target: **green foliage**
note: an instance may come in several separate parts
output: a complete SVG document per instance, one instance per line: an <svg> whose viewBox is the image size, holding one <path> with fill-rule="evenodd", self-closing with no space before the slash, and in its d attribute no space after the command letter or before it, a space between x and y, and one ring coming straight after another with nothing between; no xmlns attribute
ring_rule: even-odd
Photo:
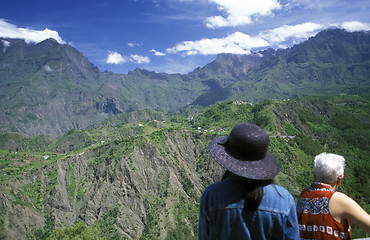
<svg viewBox="0 0 370 240"><path fill-rule="evenodd" d="M28 197L31 201L33 207L39 210L41 210L43 209L43 205L45 201L45 190L43 185L40 180L38 180L32 184L27 184L24 186L23 195Z"/></svg>
<svg viewBox="0 0 370 240"><path fill-rule="evenodd" d="M311 136L308 136L304 134L300 134L299 136L296 136L296 141L298 145L307 155L314 156L320 153L324 150L322 145L318 140Z"/></svg>
<svg viewBox="0 0 370 240"><path fill-rule="evenodd" d="M31 137L23 135L19 133L0 133L0 150L10 150L18 152L19 151L24 152L28 151L33 152L38 152L47 151L49 145L51 141L48 137L44 136L39 136Z"/></svg>
<svg viewBox="0 0 370 240"><path fill-rule="evenodd" d="M271 100L253 104L230 101L219 103L198 113L192 112L188 121L180 117L173 117L174 123L169 120L165 122L149 120L141 123L132 123L70 132L68 137L55 140L55 149L63 149L59 145L66 146L70 143L78 147L67 154L4 151L0 151L0 173L9 175L0 177L1 183L10 184L9 180L17 178L25 179L27 172L39 174L43 177L31 179L17 191L9 191L15 203L28 207L33 207L36 211L47 210L46 196L52 192L57 182L58 172L54 164L56 160L65 161L66 156L75 156L83 151L89 151L89 163L88 168L97 169L101 166L115 167L117 163L127 164L128 170L135 174L138 167L133 156L134 149L149 146L159 152L163 158L176 162L180 159L180 155L170 151L170 147L165 143L180 136L192 142L187 147L196 158L195 162L188 163L196 169L184 169L183 165L176 165L173 170L162 168L155 179L157 188L144 191L142 198L145 210L143 239L159 239L162 234L167 234L167 239L196 239L199 198L197 190L218 179L217 170L211 163L207 146L210 139L221 134L226 136L235 124L242 122L251 122L262 126L270 136L270 150L280 163L281 171L276 179L277 183L285 187L295 196L312 181L312 168L314 155L324 151L343 155L347 159L346 176L341 190L361 204L365 209L369 210L370 186L368 175L370 171L369 160L370 148L369 100L359 97L342 95L328 98L312 97L290 101ZM71 240L75 232L77 239L86 233L94 233L97 239L120 239L117 222L122 216L119 205L110 207L103 206L104 212L92 226L77 225L54 230L54 220L50 216L45 223L45 227L34 232L34 239L45 239L49 236L69 236ZM70 163L66 175L67 190L71 200L76 200L76 204L84 204L83 198L89 183L86 176L79 176L74 171L74 166ZM169 175L175 172L182 186L179 203L171 207L175 217L169 221L162 216L167 199L173 195ZM361 237L365 234L355 228L355 237ZM81 145L75 144L78 137L84 138ZM174 228L160 229L162 223ZM46 159L42 157L47 154L50 158ZM194 182L193 176L200 178ZM2 221L0 216L0 231ZM73 227L80 229L75 231Z"/></svg>
<svg viewBox="0 0 370 240"><path fill-rule="evenodd" d="M21 175L26 172L32 172L38 169L45 168L50 165L54 163L55 161L64 157L64 154L58 154L47 152L43 153L33 152L16 152L9 150L0 150L0 182L5 182L13 179Z"/></svg>
<svg viewBox="0 0 370 240"><path fill-rule="evenodd" d="M57 179L58 173L56 169L52 169L50 170L45 173L48 179L47 191L50 192L54 187L57 183Z"/></svg>
<svg viewBox="0 0 370 240"><path fill-rule="evenodd" d="M76 180L74 174L74 166L70 166L67 171L67 173L66 177L68 181L67 190L67 191L69 195L70 200L73 201L76 188Z"/></svg>
<svg viewBox="0 0 370 240"><path fill-rule="evenodd" d="M123 155L127 155L133 152L134 148L142 141L141 137L127 137L127 138L119 140L115 140L113 141L108 144L99 146L95 149L97 152L96 157L88 164L91 166L97 166L102 163L106 162L109 163L113 161L117 161L121 159Z"/></svg>
<svg viewBox="0 0 370 240"><path fill-rule="evenodd" d="M115 225L117 221L117 218L120 217L121 213L118 206L114 206L109 208L104 213L97 221L94 225L94 227L98 229L104 239L111 240L117 240L121 239Z"/></svg>
<svg viewBox="0 0 370 240"><path fill-rule="evenodd" d="M243 122L250 122L253 116L251 113L252 108L250 104L246 103L235 103L228 101L219 103L215 106L207 109L200 114L194 116L191 122L192 126L196 129L198 128L209 131L209 130L213 130L216 132L223 133L231 127L236 124Z"/></svg>
<svg viewBox="0 0 370 240"><path fill-rule="evenodd" d="M192 199L193 201L181 198L179 202L180 202L178 206L176 206L175 213L176 227L170 230L167 235L166 240L196 240L197 238L198 221L199 203ZM184 219L188 220L185 223Z"/></svg>
<svg viewBox="0 0 370 240"><path fill-rule="evenodd" d="M161 129L163 130L156 131L152 133L149 136L148 134L149 140L150 138L152 142L157 144L161 144L161 145L165 144L165 143L167 139L167 135L165 135L169 132L165 129Z"/></svg>
<svg viewBox="0 0 370 240"><path fill-rule="evenodd" d="M98 229L93 227L89 226L82 222L79 222L69 227L59 228L61 229L55 229L51 232L50 236L47 237L46 240L62 240L60 239L67 240L102 240L107 238L100 237L100 233Z"/></svg>
<svg viewBox="0 0 370 240"><path fill-rule="evenodd" d="M52 212L50 211L48 211L44 213L44 216L45 220L44 227L41 229L39 228L35 230L29 235L29 239L34 240L46 240L54 230L55 226L55 220Z"/></svg>
<svg viewBox="0 0 370 240"><path fill-rule="evenodd" d="M74 170L74 165L73 165L68 168L67 174L66 176L68 185L67 186L67 191L69 195L70 200L72 201L77 200L75 201L80 201L83 197L83 196L86 191L85 186L85 176L83 176L78 182L78 178L77 180L76 177Z"/></svg>
<svg viewBox="0 0 370 240"><path fill-rule="evenodd" d="M76 197L78 202L79 201L83 198L84 193L85 195L86 189L85 187L84 189L85 182L86 184L86 179L84 175L80 181L78 186L77 195Z"/></svg>
<svg viewBox="0 0 370 240"><path fill-rule="evenodd" d="M306 110L300 110L298 114L299 117L302 122L306 124L312 123L316 124L320 124L323 123L323 119L319 116L321 115L314 114L310 111Z"/></svg>
<svg viewBox="0 0 370 240"><path fill-rule="evenodd" d="M269 107L273 102L270 100L266 100L256 104L252 109L253 117L253 123L259 126L265 130L266 131L270 131L274 128L273 123L273 115Z"/></svg>
<svg viewBox="0 0 370 240"><path fill-rule="evenodd" d="M159 219L157 214L162 200L160 197L151 195L146 195L148 196L145 196L144 204L146 213L146 217L145 226L141 239L144 240L159 239L159 237L160 233L158 228L157 227Z"/></svg>
<svg viewBox="0 0 370 240"><path fill-rule="evenodd" d="M179 174L180 174L179 178L183 188L187 195L194 199L198 198L197 197L195 192L194 191L194 185L187 175L184 169L179 169Z"/></svg>
<svg viewBox="0 0 370 240"><path fill-rule="evenodd" d="M229 89L225 88L220 88L222 89L213 90L204 94L199 96L192 104L194 105L207 106L211 105L219 101L223 101L227 99L230 95Z"/></svg>
<svg viewBox="0 0 370 240"><path fill-rule="evenodd" d="M54 151L66 153L82 149L96 142L92 136L91 137L88 131L86 131L73 129L69 131L66 134L59 138L53 141L49 148L53 150Z"/></svg>

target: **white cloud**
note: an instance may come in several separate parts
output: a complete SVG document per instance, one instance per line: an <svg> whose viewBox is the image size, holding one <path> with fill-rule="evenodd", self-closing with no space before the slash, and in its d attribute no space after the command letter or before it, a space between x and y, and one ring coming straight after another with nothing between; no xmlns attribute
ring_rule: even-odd
<svg viewBox="0 0 370 240"><path fill-rule="evenodd" d="M340 23L324 24L320 24L308 22L302 24L292 25L286 25L270 30L259 33L259 37L265 40L271 44L269 45L281 48L285 48L292 45L292 44L296 44L308 39L309 38L316 35L319 32L325 29L332 27L336 27L344 29L351 32L355 31L370 30L370 24L362 22L355 21Z"/></svg>
<svg viewBox="0 0 370 240"><path fill-rule="evenodd" d="M346 30L347 31L351 32L358 31L369 31L370 29L370 24L368 23L361 22L357 21L353 21L349 22L346 22L342 23L340 27Z"/></svg>
<svg viewBox="0 0 370 240"><path fill-rule="evenodd" d="M215 28L226 27L231 26L232 27L250 24L258 20L259 17L272 15L273 11L283 8L277 0L214 0L208 0L209 2L217 4L219 10L225 13L226 17L222 16L216 16L210 17L205 20L206 26L209 28Z"/></svg>
<svg viewBox="0 0 370 240"><path fill-rule="evenodd" d="M158 51L154 49L151 49L150 52L151 52L156 56L165 56L165 53Z"/></svg>
<svg viewBox="0 0 370 240"><path fill-rule="evenodd" d="M106 63L113 64L119 64L127 62L127 59L123 58L122 55L116 52L109 52L106 62Z"/></svg>
<svg viewBox="0 0 370 240"><path fill-rule="evenodd" d="M252 48L264 47L268 46L268 42L263 39L256 37L252 37L246 34L240 32L236 32L224 38L203 39L198 41L185 41L178 44L175 47L166 49L166 52L171 53L182 53L185 55L208 55L224 53L241 54L250 54Z"/></svg>
<svg viewBox="0 0 370 240"><path fill-rule="evenodd" d="M130 55L131 58L130 61L140 64L145 63L150 63L150 58L146 56L136 55Z"/></svg>
<svg viewBox="0 0 370 240"><path fill-rule="evenodd" d="M38 43L44 40L49 38L53 38L57 41L62 44L65 44L65 41L59 36L58 32L46 28L42 31L25 28L18 28L18 27L14 25L9 23L2 19L0 19L0 37L9 38L13 38L23 39L28 43Z"/></svg>
<svg viewBox="0 0 370 240"><path fill-rule="evenodd" d="M123 56L119 53L115 52L109 52L108 56L106 60L106 63L111 64L122 64L128 62L128 61L133 62L139 64L146 63L150 63L150 58L146 56L136 55L137 54L128 56L130 57Z"/></svg>
<svg viewBox="0 0 370 240"><path fill-rule="evenodd" d="M269 42L273 46L277 46L281 48L286 47L285 43L290 40L290 44L293 43L298 43L309 38L313 36L326 27L325 25L308 22L301 24L295 25L289 26L291 25L286 25L271 30L265 31L259 34L259 36Z"/></svg>

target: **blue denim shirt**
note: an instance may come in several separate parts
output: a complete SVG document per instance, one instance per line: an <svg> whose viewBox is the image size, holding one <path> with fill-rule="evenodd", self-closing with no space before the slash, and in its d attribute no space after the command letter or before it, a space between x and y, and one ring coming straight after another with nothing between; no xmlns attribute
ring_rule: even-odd
<svg viewBox="0 0 370 240"><path fill-rule="evenodd" d="M268 185L263 188L263 198L257 210L256 211L243 213L244 201L241 195L243 188L243 183L238 179L228 177L226 180L213 184L206 188L202 195L200 205L199 229L198 234L199 240L204 240L208 239L215 240L223 240L228 239L233 240L244 239L242 240L253 239L261 240L266 239L280 240L287 239L299 239L299 231L295 203L291 194L283 187L273 184Z"/></svg>

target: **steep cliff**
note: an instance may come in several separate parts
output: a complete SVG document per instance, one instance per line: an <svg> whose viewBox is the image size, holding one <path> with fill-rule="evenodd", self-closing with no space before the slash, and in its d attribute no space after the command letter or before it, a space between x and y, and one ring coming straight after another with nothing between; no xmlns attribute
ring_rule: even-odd
<svg viewBox="0 0 370 240"><path fill-rule="evenodd" d="M59 227L72 225L80 221L100 227L105 237L113 240L115 235L120 239L165 239L170 232L180 228L191 238L196 238L197 214L198 198L205 184L211 182L212 177L221 175L220 168L211 161L204 162L206 137L196 138L193 132L182 129L169 129L165 128L146 135L120 138L110 141L99 142L77 151L57 157L52 162L37 169L30 169L15 181L5 183L0 186L2 195L0 199L1 209L7 209L2 218L3 226L3 234L10 239L25 239L29 236L47 232L48 226ZM213 170L209 173L205 172L208 168ZM146 131L152 131L149 127Z"/></svg>

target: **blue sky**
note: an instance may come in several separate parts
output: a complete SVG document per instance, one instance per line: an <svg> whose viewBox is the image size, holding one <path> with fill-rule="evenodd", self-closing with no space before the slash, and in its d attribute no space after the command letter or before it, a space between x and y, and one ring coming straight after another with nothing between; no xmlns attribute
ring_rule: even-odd
<svg viewBox="0 0 370 240"><path fill-rule="evenodd" d="M11 0L0 3L0 37L22 38L32 45L52 36L60 43L72 45L102 71L107 70L117 73L126 73L138 67L156 72L177 73L187 73L212 61L221 53L247 54L271 47L275 49L290 47L307 39L322 30L332 27L339 27L349 31L370 30L370 0L224 0L76 0L50 1Z"/></svg>

